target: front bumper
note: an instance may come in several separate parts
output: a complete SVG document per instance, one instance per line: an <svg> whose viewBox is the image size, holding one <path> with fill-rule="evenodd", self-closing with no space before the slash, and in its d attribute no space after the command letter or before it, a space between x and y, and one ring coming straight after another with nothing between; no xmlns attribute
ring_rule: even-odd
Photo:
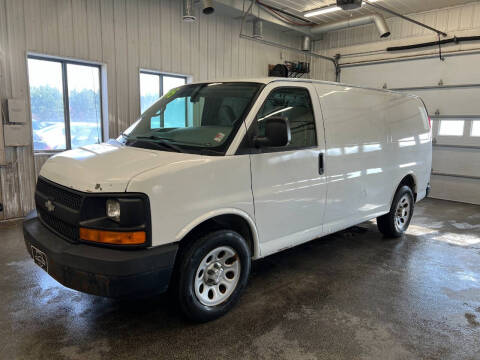
<svg viewBox="0 0 480 360"><path fill-rule="evenodd" d="M48 274L64 286L83 292L96 295L115 298L125 298L165 292L169 284L174 265L178 244L170 244L151 248L134 250L124 250L101 247L80 243L71 243L58 236L43 225L38 218L36 210L28 215L23 224L24 238L28 252L32 257L32 245L36 248L45 253L48 261Z"/></svg>

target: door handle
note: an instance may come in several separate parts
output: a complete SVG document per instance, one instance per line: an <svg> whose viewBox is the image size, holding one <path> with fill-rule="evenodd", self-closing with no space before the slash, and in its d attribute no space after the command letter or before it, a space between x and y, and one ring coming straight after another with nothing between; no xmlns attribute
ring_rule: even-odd
<svg viewBox="0 0 480 360"><path fill-rule="evenodd" d="M324 174L324 155L323 153L319 153L319 174L322 175Z"/></svg>

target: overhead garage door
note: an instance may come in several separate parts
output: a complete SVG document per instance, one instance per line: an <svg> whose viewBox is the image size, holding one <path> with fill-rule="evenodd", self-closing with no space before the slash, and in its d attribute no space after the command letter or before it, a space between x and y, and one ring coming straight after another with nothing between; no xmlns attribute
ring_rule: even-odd
<svg viewBox="0 0 480 360"><path fill-rule="evenodd" d="M394 89L418 95L424 100L433 122L433 131L434 141L432 171L432 197L449 200L480 204L480 71L471 71L480 65L480 53L473 54L449 55L442 61L437 57L343 66L341 74L341 82L371 87Z"/></svg>

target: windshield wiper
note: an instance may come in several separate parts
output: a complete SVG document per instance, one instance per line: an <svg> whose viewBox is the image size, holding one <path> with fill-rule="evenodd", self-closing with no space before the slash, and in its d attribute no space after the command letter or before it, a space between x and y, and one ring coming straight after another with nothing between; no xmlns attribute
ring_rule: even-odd
<svg viewBox="0 0 480 360"><path fill-rule="evenodd" d="M209 156L210 155L217 156L221 156L225 155L225 152L217 150L205 148L203 148L200 153L201 155L205 155Z"/></svg>
<svg viewBox="0 0 480 360"><path fill-rule="evenodd" d="M155 144L158 148L163 148L163 149L167 148L173 150L177 152L183 153L184 151L180 147L173 144L167 139L151 135L149 136L138 136L134 139L131 140L133 141L129 144L132 145L138 142L143 142L151 144ZM148 140L155 140L153 141L146 141Z"/></svg>

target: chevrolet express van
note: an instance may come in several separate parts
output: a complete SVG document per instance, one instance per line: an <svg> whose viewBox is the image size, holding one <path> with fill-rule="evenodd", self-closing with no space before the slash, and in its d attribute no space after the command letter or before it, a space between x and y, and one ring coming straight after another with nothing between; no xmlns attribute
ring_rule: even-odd
<svg viewBox="0 0 480 360"><path fill-rule="evenodd" d="M399 237L407 230L416 203L425 197L429 189L432 149L430 121L422 101L415 96L320 81L267 78L263 79L188 84L171 90L147 110L117 139L60 153L50 158L41 169L35 193L36 209L24 221L24 235L27 248L36 263L63 285L87 293L115 298L130 297L171 290L186 315L197 321L211 320L227 312L238 300L247 283L252 261L365 221L376 218L379 230L387 237Z"/></svg>

